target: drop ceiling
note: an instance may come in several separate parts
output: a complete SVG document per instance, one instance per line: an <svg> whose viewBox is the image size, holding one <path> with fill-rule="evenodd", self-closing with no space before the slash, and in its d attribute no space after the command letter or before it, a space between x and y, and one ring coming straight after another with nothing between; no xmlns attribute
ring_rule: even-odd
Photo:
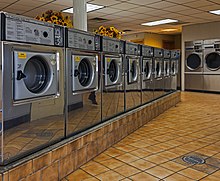
<svg viewBox="0 0 220 181"><path fill-rule="evenodd" d="M88 0L87 2L94 4L101 5L105 6L105 8L95 11L88 13L88 26L91 31L102 25L110 26L114 26L121 30L132 30L128 33L141 32L150 32L161 33L163 29L177 29L177 32L163 32L164 33L176 33L181 32L181 27L184 25L211 22L220 21L220 16L208 13L208 11L220 9L220 0L151 0ZM67 8L71 7L73 3L72 0L0 0L0 10L13 13L27 16L34 17L40 14L45 11L50 9L60 11ZM169 24L156 26L152 27L143 26L140 24L155 20L168 19L175 19L179 20L179 23ZM103 18L103 21L97 21L97 18Z"/></svg>

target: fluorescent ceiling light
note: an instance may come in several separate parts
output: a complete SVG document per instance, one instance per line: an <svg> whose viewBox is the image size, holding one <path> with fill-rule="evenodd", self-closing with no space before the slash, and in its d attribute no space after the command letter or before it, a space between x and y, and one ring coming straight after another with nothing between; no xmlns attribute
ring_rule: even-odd
<svg viewBox="0 0 220 181"><path fill-rule="evenodd" d="M171 23L178 22L178 20L170 19L166 19L162 20L150 22L140 24L142 25L149 26L154 26L158 25Z"/></svg>
<svg viewBox="0 0 220 181"><path fill-rule="evenodd" d="M103 8L104 8L104 6L92 4L87 3L87 13L93 11ZM72 8L67 8L69 9L62 10L62 12L67 13L73 13L74 11L74 9Z"/></svg>
<svg viewBox="0 0 220 181"><path fill-rule="evenodd" d="M208 12L216 15L220 15L220 10L212 10L214 11L210 11Z"/></svg>
<svg viewBox="0 0 220 181"><path fill-rule="evenodd" d="M177 31L179 29L175 29L169 28L171 29L166 29L160 30L163 32L168 32Z"/></svg>

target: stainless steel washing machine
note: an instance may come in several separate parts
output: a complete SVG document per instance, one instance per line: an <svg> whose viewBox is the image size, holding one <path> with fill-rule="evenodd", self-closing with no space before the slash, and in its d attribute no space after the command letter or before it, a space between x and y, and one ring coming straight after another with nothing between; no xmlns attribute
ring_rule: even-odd
<svg viewBox="0 0 220 181"><path fill-rule="evenodd" d="M202 41L197 41L185 42L185 89L188 90L195 90L199 91L203 90L204 87L203 82L203 41L201 40Z"/></svg>
<svg viewBox="0 0 220 181"><path fill-rule="evenodd" d="M176 91L177 89L177 79L179 71L180 54L180 50L171 50L171 54L170 67L170 88L168 88L172 91Z"/></svg>
<svg viewBox="0 0 220 181"><path fill-rule="evenodd" d="M143 45L142 47L141 68L141 74L142 80L141 78L142 86L142 103L144 104L149 102L153 100L154 96L154 93L153 88L154 90L153 81L153 62L154 48L149 46Z"/></svg>
<svg viewBox="0 0 220 181"><path fill-rule="evenodd" d="M126 42L125 49L125 59L124 63L125 69L125 78L126 86L125 84L126 92L126 98L125 96L126 104L126 111L130 110L141 105L142 101L141 102L142 97L141 92L141 84L140 80L141 78L140 74L141 70L140 61L140 45L134 43L128 42Z"/></svg>
<svg viewBox="0 0 220 181"><path fill-rule="evenodd" d="M171 70L170 72L171 64L171 51L169 50L164 50L164 61L163 70L164 86L164 90L166 94L169 94L171 91L170 87L171 83Z"/></svg>
<svg viewBox="0 0 220 181"><path fill-rule="evenodd" d="M101 122L101 89L99 89L101 83L100 78L101 80L101 62L98 58L101 44L100 36L96 36L91 33L79 30L73 29L66 29L66 77L67 99L67 108L68 112L67 121L67 136L72 135L82 131Z"/></svg>
<svg viewBox="0 0 220 181"><path fill-rule="evenodd" d="M220 92L219 75L220 77L220 39L214 39L210 40L205 40L204 43L204 75L203 73L204 79L204 89L205 91Z"/></svg>
<svg viewBox="0 0 220 181"><path fill-rule="evenodd" d="M57 141L63 139L64 135L64 126L65 122L64 109L64 96L63 71L64 33L64 28L62 27L21 16L5 13L1 13L1 81L1 97L2 113L1 126L4 130L3 140L1 147L8 153L1 156L3 162L7 162L30 152L33 152ZM15 142L9 142L8 137L13 137ZM48 135L42 141L41 133ZM27 142L20 142L26 138L32 138ZM17 147L16 152L8 148Z"/></svg>
<svg viewBox="0 0 220 181"><path fill-rule="evenodd" d="M154 59L153 66L154 80L153 78L154 86L154 99L160 98L160 97L164 95L165 91L164 93L164 82L163 73L163 69L164 59L163 61L164 54L163 49L158 48L154 48Z"/></svg>
<svg viewBox="0 0 220 181"><path fill-rule="evenodd" d="M125 47L125 42L121 40L111 38L107 37L102 37L102 44L103 72L103 81L102 102L102 120L104 121L111 118L116 116L124 112L125 110L125 102L124 81L124 71L123 62Z"/></svg>

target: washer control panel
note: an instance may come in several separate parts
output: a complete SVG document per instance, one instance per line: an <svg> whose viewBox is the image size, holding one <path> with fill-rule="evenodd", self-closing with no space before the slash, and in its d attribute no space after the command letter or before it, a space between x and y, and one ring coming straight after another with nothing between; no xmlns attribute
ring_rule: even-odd
<svg viewBox="0 0 220 181"><path fill-rule="evenodd" d="M161 58L164 56L163 51L162 49L158 48L154 48L154 57Z"/></svg>
<svg viewBox="0 0 220 181"><path fill-rule="evenodd" d="M114 53L123 54L124 52L124 45L123 41L118 40L116 39L105 37L103 37L102 40L102 51L105 52Z"/></svg>
<svg viewBox="0 0 220 181"><path fill-rule="evenodd" d="M93 51L97 49L95 47L97 46L95 40L95 35L91 34L87 32L82 31L74 29L69 29L67 35L67 47L72 48L84 50L91 50Z"/></svg>
<svg viewBox="0 0 220 181"><path fill-rule="evenodd" d="M4 28L2 30L4 35L2 36L3 40L10 41L26 43L27 43L56 46L64 46L64 28L56 25L40 21L25 17L11 14L7 13L2 13L1 23Z"/></svg>
<svg viewBox="0 0 220 181"><path fill-rule="evenodd" d="M145 46L143 44L142 49L142 56L151 57L153 57L154 53L154 48L153 47Z"/></svg>
<svg viewBox="0 0 220 181"><path fill-rule="evenodd" d="M131 55L140 55L140 45L134 43L128 42L126 42L126 52L125 50L126 54Z"/></svg>
<svg viewBox="0 0 220 181"><path fill-rule="evenodd" d="M171 57L171 53L170 50L164 50L164 58L170 59L169 58Z"/></svg>
<svg viewBox="0 0 220 181"><path fill-rule="evenodd" d="M179 59L180 57L180 50L172 50L171 53L171 59Z"/></svg>

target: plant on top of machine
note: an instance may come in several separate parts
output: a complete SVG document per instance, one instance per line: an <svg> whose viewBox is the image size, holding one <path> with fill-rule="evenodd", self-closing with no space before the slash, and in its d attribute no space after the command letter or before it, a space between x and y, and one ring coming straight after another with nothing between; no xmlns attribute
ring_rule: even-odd
<svg viewBox="0 0 220 181"><path fill-rule="evenodd" d="M96 32L94 33L99 34L103 36L107 36L113 38L121 39L122 32L120 32L117 28L113 27L108 27L101 26L96 30L94 31Z"/></svg>
<svg viewBox="0 0 220 181"><path fill-rule="evenodd" d="M49 10L45 12L40 15L36 16L36 19L42 21L50 23L53 23L58 25L65 26L69 28L72 28L73 26L72 20L71 20L70 16L65 16L63 13L51 10Z"/></svg>

